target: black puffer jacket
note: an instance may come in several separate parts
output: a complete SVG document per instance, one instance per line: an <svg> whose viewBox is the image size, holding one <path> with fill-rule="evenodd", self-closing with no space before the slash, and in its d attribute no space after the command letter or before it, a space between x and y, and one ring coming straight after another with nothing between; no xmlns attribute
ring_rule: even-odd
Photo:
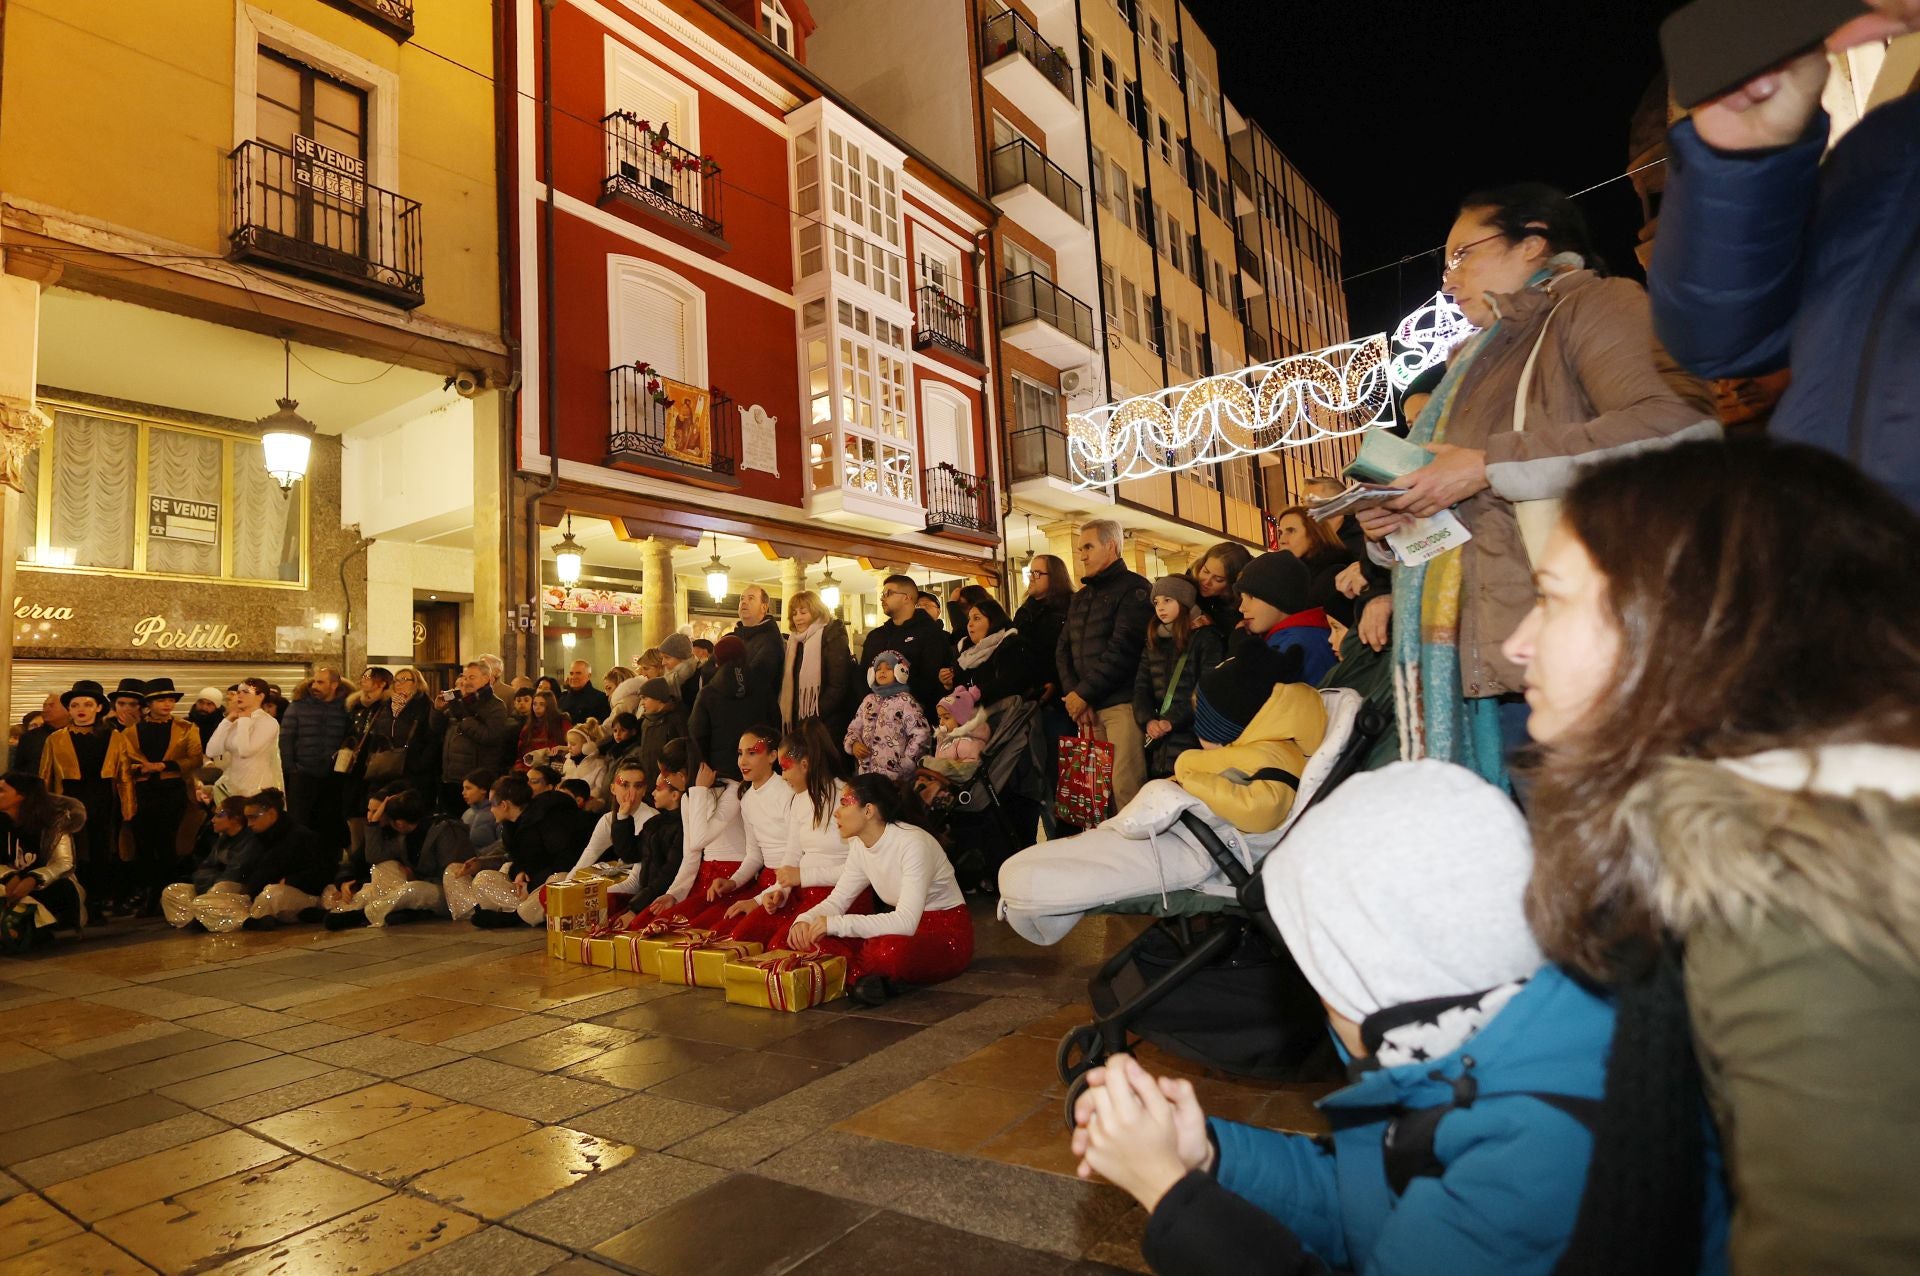
<svg viewBox="0 0 1920 1276"><path fill-rule="evenodd" d="M1084 578L1069 604L1056 655L1064 693L1076 693L1097 711L1129 703L1152 612L1149 581L1126 567L1123 560L1119 560Z"/></svg>
<svg viewBox="0 0 1920 1276"><path fill-rule="evenodd" d="M1173 638L1157 620L1144 648L1133 691L1134 717L1141 727L1164 716L1174 729L1158 741L1148 741L1147 752L1150 773L1156 777L1172 775L1176 757L1200 743L1192 731L1193 695L1200 678L1226 657L1225 634L1211 625L1191 629L1183 663ZM1176 683L1173 677L1176 667L1180 673ZM1164 701L1168 705L1163 716L1161 706ZM1172 683L1172 696L1166 695Z"/></svg>
<svg viewBox="0 0 1920 1276"><path fill-rule="evenodd" d="M665 894L681 867L683 848L683 823L678 809L658 812L635 833L631 819L615 819L612 846L608 858L638 866L640 875L632 897L636 908L644 907Z"/></svg>
<svg viewBox="0 0 1920 1276"><path fill-rule="evenodd" d="M750 692L748 675L744 663L717 666L712 677L696 698L689 722L689 737L692 747L689 765L695 769L703 762L712 766L719 775L736 780L740 778L737 755L740 736L751 726L775 724L764 722L762 701Z"/></svg>
<svg viewBox="0 0 1920 1276"><path fill-rule="evenodd" d="M1068 596L1063 594L1057 597L1030 598L1022 604L1012 619L1014 628L1018 629L1033 665L1034 691L1046 699L1045 688L1051 686L1056 698L1060 688L1060 675L1055 658L1068 610Z"/></svg>
<svg viewBox="0 0 1920 1276"><path fill-rule="evenodd" d="M551 875L570 871L577 862L592 832L594 817L581 810L570 796L554 789L535 796L517 819L502 825L504 845L513 875L525 874L531 888L544 884Z"/></svg>

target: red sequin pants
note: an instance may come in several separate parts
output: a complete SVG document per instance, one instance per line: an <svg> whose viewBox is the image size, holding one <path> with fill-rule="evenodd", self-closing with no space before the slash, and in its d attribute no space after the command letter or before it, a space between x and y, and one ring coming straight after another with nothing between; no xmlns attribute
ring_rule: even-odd
<svg viewBox="0 0 1920 1276"><path fill-rule="evenodd" d="M683 921L697 928L714 929L722 925L726 908L738 898L739 892L721 896L711 903L707 902L707 893L712 883L732 876L740 868L740 861L718 861L703 858L696 880L687 897L680 906L664 915L671 920Z"/></svg>
<svg viewBox="0 0 1920 1276"><path fill-rule="evenodd" d="M848 976L850 983L869 975L880 975L905 984L934 984L953 978L966 971L973 954L973 931L971 914L964 905L923 914L918 929L910 936L892 935L864 939L827 936L819 941L818 952L845 956L848 960Z"/></svg>
<svg viewBox="0 0 1920 1276"><path fill-rule="evenodd" d="M771 913L758 905L750 914L733 920L729 934L732 939L761 943L767 951L786 949L788 930L795 919L829 897L833 893L834 886L802 886L791 891L786 904ZM874 898L870 890L865 890L848 909L849 914L865 914L873 911Z"/></svg>

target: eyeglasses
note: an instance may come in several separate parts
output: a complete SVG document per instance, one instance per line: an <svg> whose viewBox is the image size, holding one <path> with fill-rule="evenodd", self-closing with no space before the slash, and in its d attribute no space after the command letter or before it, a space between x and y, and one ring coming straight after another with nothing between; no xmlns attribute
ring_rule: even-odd
<svg viewBox="0 0 1920 1276"><path fill-rule="evenodd" d="M1497 232L1462 245L1447 256L1444 263L1443 276L1456 272L1473 249L1483 244L1505 237L1504 232Z"/></svg>

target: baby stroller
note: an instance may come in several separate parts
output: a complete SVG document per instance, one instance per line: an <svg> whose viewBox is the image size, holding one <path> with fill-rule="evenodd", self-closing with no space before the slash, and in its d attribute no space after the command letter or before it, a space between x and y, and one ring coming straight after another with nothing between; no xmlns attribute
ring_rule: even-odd
<svg viewBox="0 0 1920 1276"><path fill-rule="evenodd" d="M1011 695L984 708L991 729L972 779L954 788L947 811L947 831L956 873L963 886L995 880L1001 864L1014 852L1032 843L1041 803L1048 791L1044 782L1045 757L1039 702Z"/></svg>
<svg viewBox="0 0 1920 1276"><path fill-rule="evenodd" d="M1055 943L1085 912L1153 916L1156 920L1088 980L1093 1021L1063 1035L1057 1055L1058 1074L1069 1087L1065 1110L1069 1124L1088 1071L1138 1037L1172 1053L1233 1074L1298 1080L1330 1069L1331 1049L1322 1009L1268 916L1257 870L1301 814L1359 768L1389 724L1356 691L1337 689L1320 692L1328 716L1325 736L1302 772L1290 814L1279 829L1264 835L1240 834L1171 781L1153 781L1120 815L1102 825L1138 849L1131 859L1116 859L1110 852L1124 844L1109 837L1076 860L1064 842L1058 857L1003 874L1001 916L1036 942ZM1105 898L1039 913L1021 896L1059 892L1043 888L1076 881Z"/></svg>

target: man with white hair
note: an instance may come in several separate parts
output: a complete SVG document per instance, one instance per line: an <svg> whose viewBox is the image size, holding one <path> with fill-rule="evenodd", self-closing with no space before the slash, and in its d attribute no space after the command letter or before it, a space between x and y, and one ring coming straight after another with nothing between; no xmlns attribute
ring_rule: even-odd
<svg viewBox="0 0 1920 1276"><path fill-rule="evenodd" d="M1082 525L1074 549L1080 568L1081 588L1072 595L1056 653L1064 692L1063 706L1079 727L1088 728L1114 746L1113 790L1116 809L1130 801L1145 780L1144 738L1132 710L1132 689L1152 617L1149 582L1122 561L1122 529L1116 521L1101 519Z"/></svg>

